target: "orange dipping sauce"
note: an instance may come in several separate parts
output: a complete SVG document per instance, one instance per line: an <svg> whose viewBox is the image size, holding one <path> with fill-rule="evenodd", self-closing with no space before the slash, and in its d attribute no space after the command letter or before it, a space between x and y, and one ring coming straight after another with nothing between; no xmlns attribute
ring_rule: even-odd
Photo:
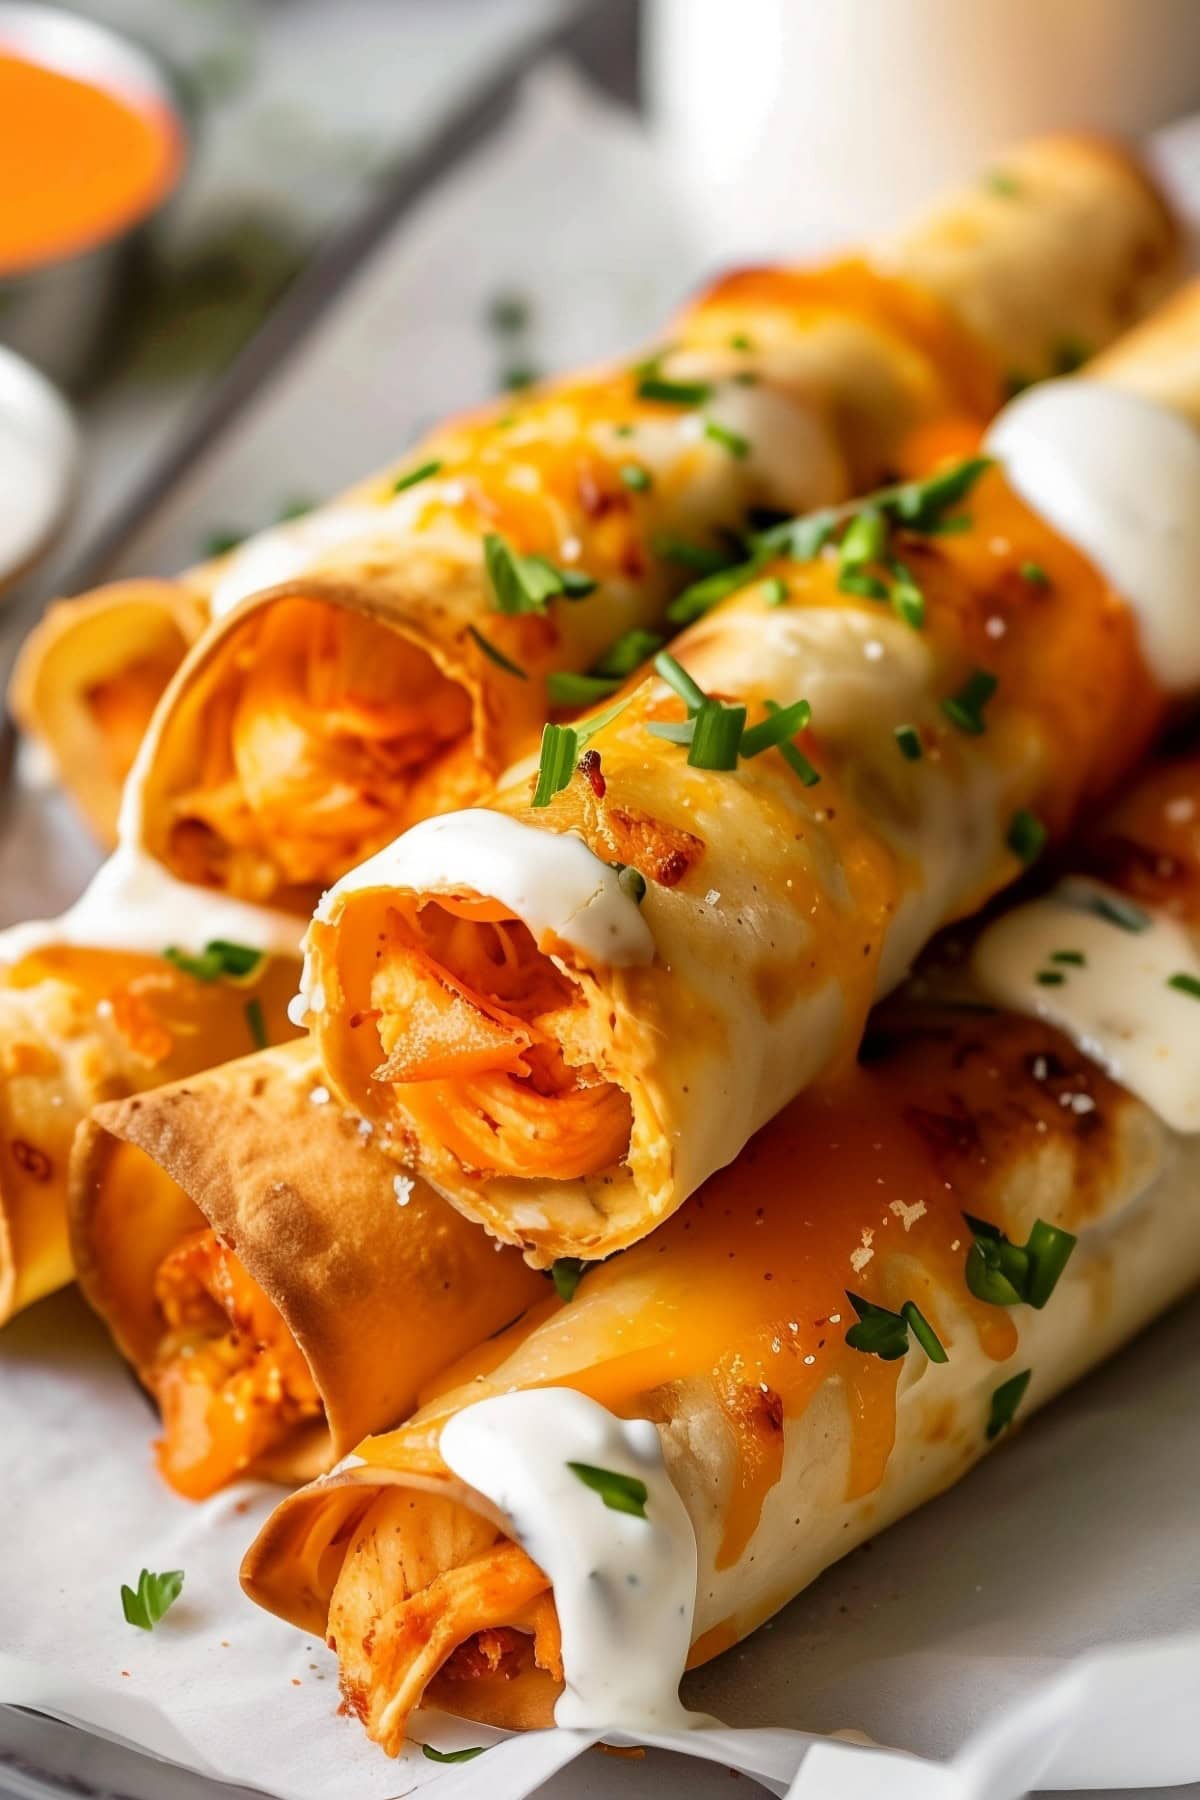
<svg viewBox="0 0 1200 1800"><path fill-rule="evenodd" d="M183 140L178 121L156 96L132 92L125 96L31 60L0 43L0 277L77 254L115 236L150 212L176 182L183 158Z"/></svg>

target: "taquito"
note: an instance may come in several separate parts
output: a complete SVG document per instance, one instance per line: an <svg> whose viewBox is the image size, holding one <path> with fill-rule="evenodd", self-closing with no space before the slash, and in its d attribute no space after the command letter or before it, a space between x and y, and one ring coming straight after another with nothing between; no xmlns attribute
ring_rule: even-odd
<svg viewBox="0 0 1200 1800"><path fill-rule="evenodd" d="M58 608L26 646L12 689L17 717L46 744L67 787L84 791L89 818L111 832L122 766L175 646L180 610L197 606L218 623L174 689L171 725L162 731L154 847L175 869L260 901L292 886L327 882L410 819L475 798L534 739L549 709L573 709L638 663L672 596L697 568L719 566L757 507L798 510L858 492L885 477L910 430L949 411L989 415L1006 384L1051 374L1110 341L1162 297L1177 267L1180 235L1150 177L1122 150L1082 137L1054 137L1016 149L996 175L938 205L924 222L868 259L815 270L743 270L720 281L674 321L667 345L642 361L558 380L450 424L395 464L308 516L274 528L160 589L160 614L123 608L119 651L96 637L104 596ZM272 601L228 619L229 608L266 589Z"/></svg>
<svg viewBox="0 0 1200 1800"><path fill-rule="evenodd" d="M336 1651L346 1706L393 1755L419 1701L505 1727L561 1723L629 1731L670 1714L678 1674L734 1644L838 1558L958 1478L1013 1426L1116 1348L1200 1279L1200 1055L1200 839L1181 830L1181 797L1200 809L1200 761L1130 803L1114 836L1157 855L1163 791L1175 807L1169 912L1093 878L1056 891L1056 933L1019 929L1028 908L985 929L973 957L985 993L1025 975L1028 1002L1061 1022L989 1009L955 957L878 1013L859 1066L838 1084L794 1102L648 1241L584 1274L571 1300L464 1360L411 1423L362 1443L337 1471L281 1503L242 1567L248 1594ZM1181 1130L1178 1098L1186 1090L1193 1111ZM1107 1073L1074 1040L1095 1044Z"/></svg>
<svg viewBox="0 0 1200 1800"><path fill-rule="evenodd" d="M166 1082L296 1034L286 1015L297 972L292 959L233 956L246 970L188 972L197 961L58 942L27 953L0 972L0 1322L72 1279L66 1212L68 1161L75 1128L93 1105Z"/></svg>
<svg viewBox="0 0 1200 1800"><path fill-rule="evenodd" d="M202 1498L243 1473L296 1483L328 1468L365 1433L404 1418L438 1371L546 1297L550 1285L437 1197L421 1180L398 1173L365 1131L332 1100L309 1043L303 1040L244 1058L185 1081L96 1108L78 1133L72 1161L72 1248L80 1288L161 1408L163 1431L156 1455L165 1480L187 1498Z"/></svg>
<svg viewBox="0 0 1200 1800"><path fill-rule="evenodd" d="M993 896L1138 759L1172 695L1194 697L1200 678L1194 599L1200 579L1200 440L1187 422L1137 395L1083 378L1040 386L1002 411L979 457L768 534L731 598L707 581L683 596L698 618L649 674L569 728L547 726L537 769L518 764L487 805L423 822L340 880L323 898L307 935L303 1002L334 1086L460 1208L543 1264L561 1256L601 1257L644 1237L798 1091L854 1053L870 1004L894 986L935 931ZM1200 285L1191 291L1192 335L1200 340Z"/></svg>

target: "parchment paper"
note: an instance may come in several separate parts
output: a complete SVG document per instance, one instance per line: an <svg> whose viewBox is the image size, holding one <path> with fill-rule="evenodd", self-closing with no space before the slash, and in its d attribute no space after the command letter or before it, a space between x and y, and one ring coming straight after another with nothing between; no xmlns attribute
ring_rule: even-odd
<svg viewBox="0 0 1200 1800"><path fill-rule="evenodd" d="M661 1744L725 1764L805 1800L1000 1800L1032 1788L1144 1787L1200 1779L1200 1301L1182 1309L1015 1437L963 1484L833 1570L754 1639L688 1680L684 1697L731 1727ZM0 1701L38 1708L197 1771L290 1800L388 1800L434 1783L439 1800L527 1795L589 1747L587 1737L554 1732L503 1742L470 1764L438 1767L413 1749L392 1764L337 1710L336 1665L323 1647L255 1610L236 1587L237 1561L278 1492L249 1483L200 1507L173 1498L152 1471L152 1410L74 1294L46 1301L0 1336L0 1499ZM465 323L520 240L548 309L543 341L548 363L577 355L578 320L554 326L553 295L580 296L577 246L587 237L592 295L604 264L626 273L590 321L590 350L643 336L696 273L647 149L631 126L556 75L535 85L517 127L428 206L374 282L411 321L434 318L450 264L459 266L463 356L475 376L484 353ZM124 1623L118 1589L142 1568L185 1570L184 1595L152 1636ZM491 1733L428 1716L419 1730L442 1749L484 1743ZM594 1752L580 1769L578 1792L619 1795L628 1764L608 1761L599 1780ZM306 445L299 441L273 472L280 483L303 479ZM55 812L50 844L60 877L75 855ZM397 414L433 403L425 376L393 403ZM1176 139L1173 161L1186 168L1195 136ZM346 370L349 393L365 394L362 368ZM336 371L325 356L323 393L336 391ZM552 1784L564 1796L576 1786L570 1773ZM288 408L275 397L276 437Z"/></svg>

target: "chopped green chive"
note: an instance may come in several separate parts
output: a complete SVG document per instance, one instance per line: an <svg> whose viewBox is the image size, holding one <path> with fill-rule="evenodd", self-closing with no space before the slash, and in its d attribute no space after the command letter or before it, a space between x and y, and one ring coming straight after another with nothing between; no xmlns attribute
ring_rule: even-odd
<svg viewBox="0 0 1200 1800"><path fill-rule="evenodd" d="M690 585L672 601L667 610L667 618L673 624L685 624L694 622L731 594L746 585L766 558L765 556L722 567L703 579Z"/></svg>
<svg viewBox="0 0 1200 1800"><path fill-rule="evenodd" d="M208 535L202 543L202 554L208 558L215 558L228 554L244 542L246 533L231 529L218 529Z"/></svg>
<svg viewBox="0 0 1200 1800"><path fill-rule="evenodd" d="M1020 566L1020 575L1028 584L1040 587L1048 587L1051 580L1042 565L1032 560L1022 562Z"/></svg>
<svg viewBox="0 0 1200 1800"><path fill-rule="evenodd" d="M886 585L881 579L862 569L853 567L843 567L839 573L837 585L840 591L859 597L882 601L889 599L889 591Z"/></svg>
<svg viewBox="0 0 1200 1800"><path fill-rule="evenodd" d="M122 1583L120 1594L124 1619L130 1624L147 1631L152 1630L178 1598L184 1583L184 1572L179 1570L157 1573L142 1569L135 1590Z"/></svg>
<svg viewBox="0 0 1200 1800"><path fill-rule="evenodd" d="M644 374L639 379L636 391L640 398L688 408L704 406L712 397L712 385L704 382L673 381L656 374Z"/></svg>
<svg viewBox="0 0 1200 1800"><path fill-rule="evenodd" d="M591 739L621 713L628 703L625 699L571 727L548 722L543 728L540 750L538 772L532 805L537 808L548 806L554 796L568 786L583 750Z"/></svg>
<svg viewBox="0 0 1200 1800"><path fill-rule="evenodd" d="M522 680L527 680L527 674L520 666L510 659L485 637L472 623L467 626L468 634L483 653L491 662L510 675Z"/></svg>
<svg viewBox="0 0 1200 1800"><path fill-rule="evenodd" d="M965 1260L965 1279L970 1292L989 1305L1009 1306L1024 1302L1040 1310L1047 1303L1077 1243L1075 1235L1036 1219L1025 1246L1014 1245L1000 1229L986 1221L963 1214L974 1240Z"/></svg>
<svg viewBox="0 0 1200 1800"><path fill-rule="evenodd" d="M510 336L516 335L526 329L530 321L531 307L529 300L521 293L514 291L497 292L488 302L485 315L488 326L499 335Z"/></svg>
<svg viewBox="0 0 1200 1800"><path fill-rule="evenodd" d="M788 596L788 587L784 580L778 577L767 578L762 585L762 594L764 604L769 607L776 607L786 603Z"/></svg>
<svg viewBox="0 0 1200 1800"><path fill-rule="evenodd" d="M621 686L621 679L565 671L552 673L546 677L546 689L549 700L555 707L572 708L583 708L609 696Z"/></svg>
<svg viewBox="0 0 1200 1800"><path fill-rule="evenodd" d="M1074 373L1088 361L1091 354L1089 347L1081 340L1074 338L1064 338L1055 345L1052 351L1052 372L1058 376L1066 376Z"/></svg>
<svg viewBox="0 0 1200 1800"><path fill-rule="evenodd" d="M619 477L624 486L631 491L644 492L652 487L652 476L641 464L627 463L619 468Z"/></svg>
<svg viewBox="0 0 1200 1800"><path fill-rule="evenodd" d="M596 582L582 573L559 568L542 555L518 555L499 534L489 533L484 537L484 563L498 611L510 615L545 611L549 600L560 596L569 601L582 600L596 589Z"/></svg>
<svg viewBox="0 0 1200 1800"><path fill-rule="evenodd" d="M1064 949L1051 952L1050 961L1058 964L1081 967L1086 965L1086 955L1080 951Z"/></svg>
<svg viewBox="0 0 1200 1800"><path fill-rule="evenodd" d="M469 1762L484 1753L488 1746L477 1746L454 1751L441 1751L425 1742L422 1746L422 1754L426 1759L439 1764L456 1764Z"/></svg>
<svg viewBox="0 0 1200 1800"><path fill-rule="evenodd" d="M585 1486L597 1493L607 1508L645 1519L648 1488L641 1479L580 1462L568 1461L567 1466Z"/></svg>
<svg viewBox="0 0 1200 1800"><path fill-rule="evenodd" d="M312 497L294 496L282 504L277 514L276 523L286 523L307 515L313 511L317 503Z"/></svg>
<svg viewBox="0 0 1200 1800"><path fill-rule="evenodd" d="M647 890L646 879L639 870L630 865L617 864L618 883L623 892L639 906L643 901Z"/></svg>
<svg viewBox="0 0 1200 1800"><path fill-rule="evenodd" d="M588 1266L581 1259L572 1257L563 1257L557 1259L552 1265L550 1273L558 1297L566 1304L571 1301Z"/></svg>
<svg viewBox="0 0 1200 1800"><path fill-rule="evenodd" d="M686 704L690 712L696 712L708 702L708 697L694 680L672 655L664 651L655 656L654 667L657 674Z"/></svg>
<svg viewBox="0 0 1200 1800"><path fill-rule="evenodd" d="M614 427L614 435L625 440L635 435L635 427L629 423L623 423Z"/></svg>
<svg viewBox="0 0 1200 1800"><path fill-rule="evenodd" d="M258 1050L265 1049L268 1045L268 1037L261 1000L254 998L246 1003L244 1010L245 1016L252 1040Z"/></svg>
<svg viewBox="0 0 1200 1800"><path fill-rule="evenodd" d="M942 700L942 711L959 730L969 735L981 735L986 728L982 712L998 687L997 677L984 669L973 670L957 694Z"/></svg>
<svg viewBox="0 0 1200 1800"><path fill-rule="evenodd" d="M743 370L734 373L732 379L735 384L745 387L755 386L760 382L760 375L754 370Z"/></svg>
<svg viewBox="0 0 1200 1800"><path fill-rule="evenodd" d="M739 749L746 718L746 708L740 705L730 706L713 699L705 699L694 719L694 727L687 760L690 766L708 770L725 771L736 769Z"/></svg>
<svg viewBox="0 0 1200 1800"><path fill-rule="evenodd" d="M885 549L887 537L887 524L882 511L876 506L865 506L851 520L842 538L839 548L839 562L843 569L855 567L880 559Z"/></svg>
<svg viewBox="0 0 1200 1800"><path fill-rule="evenodd" d="M501 390L509 392L519 392L533 385L540 377L541 371L531 364L517 363L509 366L501 372L499 383Z"/></svg>
<svg viewBox="0 0 1200 1800"><path fill-rule="evenodd" d="M969 494L993 460L988 457L981 456L967 459L926 480L905 483L881 496L895 516L908 529L926 534L945 526L948 512Z"/></svg>
<svg viewBox="0 0 1200 1800"><path fill-rule="evenodd" d="M989 1418L986 1429L987 1440L991 1442L1012 1424L1016 1413L1030 1382L1032 1370L1025 1370L1010 1378L996 1388L990 1398Z"/></svg>
<svg viewBox="0 0 1200 1800"><path fill-rule="evenodd" d="M948 1353L931 1326L914 1302L906 1301L902 1306L900 1315L931 1362L943 1364L949 1361Z"/></svg>
<svg viewBox="0 0 1200 1800"><path fill-rule="evenodd" d="M750 441L743 435L735 431L716 420L707 419L704 426L704 434L707 439L716 443L737 459L742 460L749 456L751 448Z"/></svg>
<svg viewBox="0 0 1200 1800"><path fill-rule="evenodd" d="M168 947L163 952L164 958L182 972L202 982L210 983L222 978L243 979L253 974L264 959L263 953L254 948L222 940L213 940L206 944L200 956L193 956L174 947Z"/></svg>
<svg viewBox="0 0 1200 1800"><path fill-rule="evenodd" d="M913 629L920 630L925 625L926 607L924 594L908 567L894 558L888 563L894 577L889 595L892 608L898 617Z"/></svg>
<svg viewBox="0 0 1200 1800"><path fill-rule="evenodd" d="M696 544L664 534L658 534L652 540L651 546L655 554L666 560L705 575L724 573L730 569L731 559L728 551Z"/></svg>
<svg viewBox="0 0 1200 1800"><path fill-rule="evenodd" d="M1186 972L1179 972L1169 977L1167 984L1170 988L1183 993L1194 999L1200 999L1200 979Z"/></svg>
<svg viewBox="0 0 1200 1800"><path fill-rule="evenodd" d="M894 734L900 752L907 760L914 761L921 760L923 753L922 740L916 727L910 724L903 724L895 727Z"/></svg>
<svg viewBox="0 0 1200 1800"><path fill-rule="evenodd" d="M593 665L592 673L597 676L626 678L658 651L665 641L660 634L636 627L621 634Z"/></svg>
<svg viewBox="0 0 1200 1800"><path fill-rule="evenodd" d="M731 335L729 339L729 346L734 349L747 352L753 350L754 346L750 337L741 331Z"/></svg>
<svg viewBox="0 0 1200 1800"><path fill-rule="evenodd" d="M1061 971L1053 970L1042 970L1037 972L1035 979L1037 984L1045 987L1060 986L1065 983L1066 977Z"/></svg>
<svg viewBox="0 0 1200 1800"><path fill-rule="evenodd" d="M399 493L435 476L441 471L443 464L442 459L433 459L398 477L394 484L393 491Z"/></svg>
<svg viewBox="0 0 1200 1800"><path fill-rule="evenodd" d="M1150 928L1151 918L1144 910L1118 896L1089 888L1067 884L1060 891L1060 898L1073 909L1088 913L1132 934L1139 934Z"/></svg>
<svg viewBox="0 0 1200 1800"><path fill-rule="evenodd" d="M769 712L768 718L743 733L739 752L743 758L752 758L770 748L781 746L807 727L811 719L811 708L807 700L801 699L786 707L774 706Z"/></svg>
<svg viewBox="0 0 1200 1800"><path fill-rule="evenodd" d="M1023 863L1028 865L1035 861L1044 849L1048 834L1045 826L1037 816L1027 809L1020 809L1012 816L1006 837L1007 848Z"/></svg>

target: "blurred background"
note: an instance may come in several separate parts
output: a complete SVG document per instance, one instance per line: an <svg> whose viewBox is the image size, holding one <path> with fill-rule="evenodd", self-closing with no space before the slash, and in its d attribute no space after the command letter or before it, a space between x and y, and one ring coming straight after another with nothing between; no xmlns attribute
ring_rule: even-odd
<svg viewBox="0 0 1200 1800"><path fill-rule="evenodd" d="M1200 8L1191 0L675 0L81 0L68 11L0 0L0 339L68 394L79 436L53 395L8 358L0 362L0 579L9 589L0 638L9 649L46 595L127 571L165 572L395 456L435 415L555 367L609 353L651 334L702 274L728 258L801 255L890 227L927 194L1023 132L1066 124L1147 132L1200 107ZM30 65L105 97L134 118L67 111L30 77ZM1198 139L1187 132L1167 141L1186 176Z"/></svg>

